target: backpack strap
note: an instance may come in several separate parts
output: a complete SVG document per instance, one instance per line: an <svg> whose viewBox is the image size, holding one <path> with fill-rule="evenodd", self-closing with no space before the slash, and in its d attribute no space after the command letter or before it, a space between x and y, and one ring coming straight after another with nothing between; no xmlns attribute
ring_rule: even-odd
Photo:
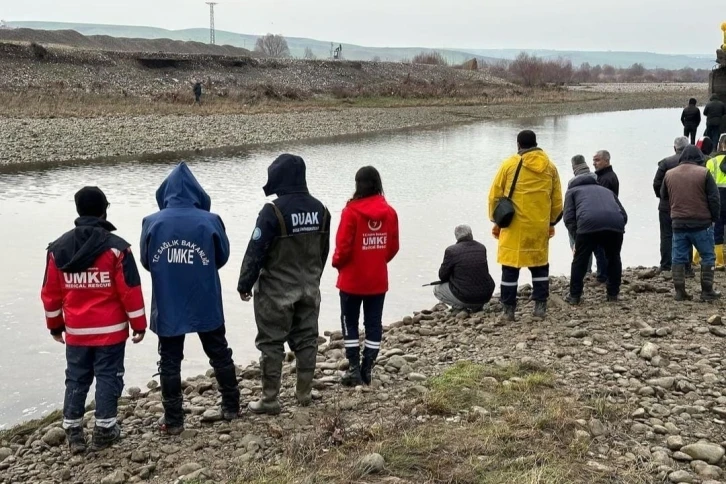
<svg viewBox="0 0 726 484"><path fill-rule="evenodd" d="M511 199L513 195L523 163L523 158L520 158L511 187L507 198Z"/></svg>

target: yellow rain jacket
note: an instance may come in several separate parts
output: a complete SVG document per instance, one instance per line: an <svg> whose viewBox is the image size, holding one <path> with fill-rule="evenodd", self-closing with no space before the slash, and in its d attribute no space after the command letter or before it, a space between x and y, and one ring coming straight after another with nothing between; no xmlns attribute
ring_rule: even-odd
<svg viewBox="0 0 726 484"><path fill-rule="evenodd" d="M515 215L510 226L501 230L499 238L497 262L502 265L519 268L544 266L548 264L549 228L557 223L562 216L563 204L560 179L557 169L543 150L536 148L520 152L503 162L491 186L489 197L489 218L493 221L493 214L497 200L508 195L519 161L523 158L523 165L512 198L515 209Z"/></svg>

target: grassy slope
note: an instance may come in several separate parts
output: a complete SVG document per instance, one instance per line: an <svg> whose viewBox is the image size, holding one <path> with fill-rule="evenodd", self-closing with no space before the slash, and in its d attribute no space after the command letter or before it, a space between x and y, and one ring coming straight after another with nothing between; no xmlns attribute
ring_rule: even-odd
<svg viewBox="0 0 726 484"><path fill-rule="evenodd" d="M562 56L571 59L576 66L584 62L592 64L608 64L618 67L627 67L638 61L648 68L680 69L687 66L695 68L712 68L713 60L681 55L669 55L639 52L588 52L537 50L530 50L531 53L546 57ZM71 29L86 35L108 35L120 37L143 38L169 38L175 40L190 40L208 42L209 32L204 28L179 30L175 31L151 27L122 26L49 22L9 22L14 26L48 30ZM432 49L416 48L380 48L343 44L344 57L351 60L371 60L375 55L384 60L395 61L409 59L419 52ZM443 51L450 62L459 63L476 56L484 58L514 58L520 50L510 49L460 49ZM288 41L293 56L302 57L306 47L310 48L318 58L327 58L330 54L330 42L290 37ZM247 48L252 48L257 36L217 30L217 43Z"/></svg>

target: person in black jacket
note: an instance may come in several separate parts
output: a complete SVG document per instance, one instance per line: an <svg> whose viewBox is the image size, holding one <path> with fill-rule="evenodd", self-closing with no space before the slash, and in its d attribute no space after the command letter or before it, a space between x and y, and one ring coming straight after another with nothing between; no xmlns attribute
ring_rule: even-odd
<svg viewBox="0 0 726 484"><path fill-rule="evenodd" d="M672 240L673 236L672 223L670 215L670 206L666 200L661 199L661 189L666 173L670 170L678 166L682 152L689 144L688 138L684 137L679 137L674 140L673 148L675 153L659 161L653 184L656 197L660 199L658 208L659 212L660 230L660 250L661 254L660 269L663 272L670 272L672 265ZM687 265L686 272L689 277L695 277L690 263Z"/></svg>
<svg viewBox="0 0 726 484"><path fill-rule="evenodd" d="M193 91L195 98L195 104L201 104L202 90L202 83L200 82L196 82L193 87Z"/></svg>
<svg viewBox="0 0 726 484"><path fill-rule="evenodd" d="M726 115L726 106L719 98L716 94L713 94L704 109L704 115L707 119L706 124L706 129L704 136L708 137L713 141L719 140L721 129L721 125Z"/></svg>
<svg viewBox="0 0 726 484"><path fill-rule="evenodd" d="M701 122L701 114L700 110L697 106L697 101L695 98L691 98L687 107L682 111L681 121L684 128L684 136L689 137L692 145L696 143L697 130Z"/></svg>
<svg viewBox="0 0 726 484"><path fill-rule="evenodd" d="M261 211L243 260L237 289L243 301L250 301L254 288L254 309L258 332L255 344L262 354L260 359L262 386L262 397L248 405L249 411L256 414L279 414L281 409L278 397L280 390L285 342L296 355L296 399L301 406L311 405L311 394L318 348L318 320L321 300L320 281L329 254L330 238L330 214L325 205L310 194L307 186L305 161L300 157L284 153L268 167L268 181L263 189L266 196L277 195L277 199L266 204Z"/></svg>
<svg viewBox="0 0 726 484"><path fill-rule="evenodd" d="M490 301L496 285L489 273L486 249L484 245L474 240L471 228L467 225L459 225L455 229L456 244L446 249L444 259L439 271L439 279L443 283L434 287L434 295L439 301L450 306L455 310L466 310L477 311Z"/></svg>
<svg viewBox="0 0 726 484"><path fill-rule="evenodd" d="M627 222L627 215L616 195L611 191L601 186L591 177L582 176L573 179L566 194L564 208L564 222L569 232L575 236L575 255L571 267L570 293L566 301L574 305L579 305L583 291L583 283L589 259L597 247L602 247L608 262L607 283L607 301L617 301L622 277L621 251L625 226Z"/></svg>
<svg viewBox="0 0 726 484"><path fill-rule="evenodd" d="M610 153L606 150L600 150L593 156L593 164L597 178L597 184L611 190L617 198L619 195L619 180L610 163L611 157ZM606 255L603 247L595 247L594 254L597 264L597 273L596 278L598 282L603 284L607 283L608 263Z"/></svg>

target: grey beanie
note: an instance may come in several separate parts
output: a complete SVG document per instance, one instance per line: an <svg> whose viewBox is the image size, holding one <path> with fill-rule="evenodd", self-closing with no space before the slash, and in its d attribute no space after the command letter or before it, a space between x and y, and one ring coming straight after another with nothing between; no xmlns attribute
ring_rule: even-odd
<svg viewBox="0 0 726 484"><path fill-rule="evenodd" d="M459 225L455 228L455 237L457 242L469 240L473 240L473 236L471 226L463 224Z"/></svg>

